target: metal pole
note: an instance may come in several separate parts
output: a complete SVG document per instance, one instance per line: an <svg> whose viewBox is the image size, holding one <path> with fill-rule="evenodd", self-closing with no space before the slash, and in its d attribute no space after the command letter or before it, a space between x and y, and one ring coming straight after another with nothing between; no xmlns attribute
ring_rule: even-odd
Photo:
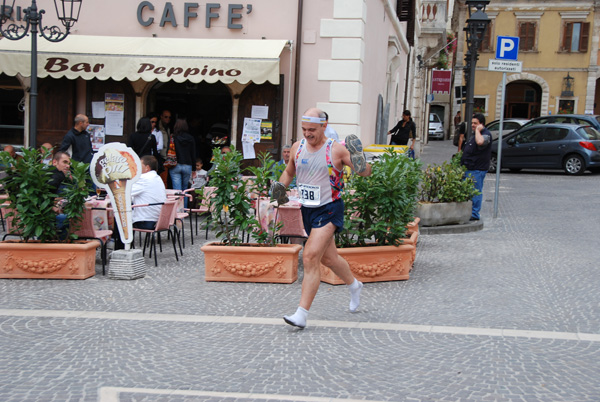
<svg viewBox="0 0 600 402"><path fill-rule="evenodd" d="M467 84L467 99L465 107L465 111L466 131L465 142L473 135L471 126L471 122L473 113L474 105L474 96L475 74L476 65L478 57L477 50L474 45L473 48L470 52L469 81Z"/></svg>
<svg viewBox="0 0 600 402"><path fill-rule="evenodd" d="M503 128L504 110L505 96L506 76L506 72L503 72L502 82L501 99L500 106L501 104L500 113L499 129L498 140L498 149L496 167L496 181L495 186L494 205L494 209L493 218L497 218L498 212L498 201L499 189L500 177L501 165Z"/></svg>
<svg viewBox="0 0 600 402"><path fill-rule="evenodd" d="M29 148L36 148L37 126L37 98L38 94L37 83L37 47L38 25L39 20L36 2L37 1L33 0L29 12L28 17L31 21L31 36L32 40L31 47L31 73L29 123Z"/></svg>

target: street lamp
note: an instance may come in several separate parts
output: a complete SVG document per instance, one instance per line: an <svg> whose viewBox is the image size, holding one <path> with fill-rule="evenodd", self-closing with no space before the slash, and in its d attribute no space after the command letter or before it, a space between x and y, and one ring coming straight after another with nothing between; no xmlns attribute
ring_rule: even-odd
<svg viewBox="0 0 600 402"><path fill-rule="evenodd" d="M478 50L490 20L485 12L485 9L490 0L466 0L466 4L469 12L469 17L467 20L467 26L463 29L466 33L466 39L468 50L465 56L465 60L467 68L465 68L465 80L467 84L467 99L465 109L465 119L467 122L467 130L466 137L470 138L472 134L470 121L473 114L474 100L475 71L478 58Z"/></svg>
<svg viewBox="0 0 600 402"><path fill-rule="evenodd" d="M37 38L38 34L50 42L59 42L65 39L69 34L71 29L78 19L82 0L54 0L55 7L58 18L65 28L64 32L56 25L50 27L42 25L42 17L46 10L38 10L36 0L32 0L31 6L23 10L25 25L17 24L11 17L13 13L14 9L15 0L2 0L2 5L0 11L0 33L2 37L11 40L19 40L23 38L30 32L31 34L31 74L30 97L29 124L29 147L36 148L37 122Z"/></svg>

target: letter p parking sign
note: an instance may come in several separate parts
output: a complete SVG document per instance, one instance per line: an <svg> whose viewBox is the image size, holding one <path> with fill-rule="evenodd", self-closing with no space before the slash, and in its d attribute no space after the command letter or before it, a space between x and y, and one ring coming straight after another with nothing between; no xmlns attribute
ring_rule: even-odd
<svg viewBox="0 0 600 402"><path fill-rule="evenodd" d="M519 37L497 36L496 59L503 60L518 60L519 41Z"/></svg>

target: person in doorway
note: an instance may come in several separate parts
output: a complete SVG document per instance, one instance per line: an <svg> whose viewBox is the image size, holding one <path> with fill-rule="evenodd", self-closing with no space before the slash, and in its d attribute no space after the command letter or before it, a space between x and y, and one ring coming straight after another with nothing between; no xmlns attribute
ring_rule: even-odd
<svg viewBox="0 0 600 402"><path fill-rule="evenodd" d="M473 178L476 189L481 193L473 197L472 202L472 208L471 221L480 220L480 212L482 204L484 180L490 166L492 137L490 132L485 126L485 118L483 114L478 113L473 115L471 123L472 131L474 135L466 141L463 152L461 162L467 169L465 175Z"/></svg>
<svg viewBox="0 0 600 402"><path fill-rule="evenodd" d="M163 147L160 154L164 158L166 158L166 154L168 149L169 140L171 133L171 120L172 116L169 110L166 109L161 112L160 119L158 123L158 131L160 131L162 135L162 139Z"/></svg>
<svg viewBox="0 0 600 402"><path fill-rule="evenodd" d="M66 153L70 147L71 149L71 159L81 162L90 163L93 155L92 146L89 133L87 132L87 128L89 125L89 120L87 116L83 114L77 114L74 119L74 126L65 136L58 150Z"/></svg>
<svg viewBox="0 0 600 402"><path fill-rule="evenodd" d="M414 150L414 141L416 134L416 126L414 122L411 117L411 113L409 110L405 110L402 115L402 119L389 131L388 130L388 135L392 135L390 142L390 145L407 145L410 138L411 140L410 150Z"/></svg>
<svg viewBox="0 0 600 402"><path fill-rule="evenodd" d="M363 285L353 275L346 260L339 256L335 244L334 234L343 229L344 204L340 194L343 189L343 167L348 166L361 176L371 175L371 166L366 163L360 140L352 134L346 138L346 147L325 136L325 131L327 124L325 113L319 109L311 108L306 111L302 117L302 129L304 138L292 146L290 153L296 157L291 158L279 181L272 184L272 197L280 204L287 202L286 188L296 175L304 227L309 237L305 245L303 254L304 276L299 306L293 315L283 317L287 324L305 329L308 312L319 288L321 263L329 267L348 285L350 293L349 310L354 313L360 304L360 295Z"/></svg>
<svg viewBox="0 0 600 402"><path fill-rule="evenodd" d="M156 138L152 133L153 125L152 127L151 119L147 117L143 117L138 122L136 127L137 129L129 138L127 145L133 149L140 158L146 155L151 155L157 158L159 154L157 147Z"/></svg>
<svg viewBox="0 0 600 402"><path fill-rule="evenodd" d="M192 171L196 170L195 164L196 162L196 148L194 139L188 132L188 125L185 119L177 119L174 128L172 137L177 159L177 165L169 170L173 189L180 190L185 190L191 177ZM187 197L185 200L185 207L187 207Z"/></svg>
<svg viewBox="0 0 600 402"><path fill-rule="evenodd" d="M152 113L149 117L151 125L152 125L152 133L155 137L157 146L157 150L161 156L163 154L162 150L163 150L164 145L162 132L158 129L158 124L159 118L157 114L156 113Z"/></svg>
<svg viewBox="0 0 600 402"><path fill-rule="evenodd" d="M158 163L156 157L150 155L146 155L141 158L142 173L139 179L131 186L132 204L154 204L163 203L167 200L165 187L163 181L157 173ZM154 229L159 218L161 209L161 205L150 205L148 206L133 208L133 228L150 230Z"/></svg>

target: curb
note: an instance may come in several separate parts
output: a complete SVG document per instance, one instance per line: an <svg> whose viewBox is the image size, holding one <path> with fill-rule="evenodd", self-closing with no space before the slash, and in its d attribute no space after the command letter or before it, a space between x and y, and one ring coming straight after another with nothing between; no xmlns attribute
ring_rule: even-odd
<svg viewBox="0 0 600 402"><path fill-rule="evenodd" d="M420 226L419 231L421 235L449 234L453 234L468 233L482 230L484 225L482 220L477 221L469 221L469 223L463 224L452 225L448 225L432 227L424 227Z"/></svg>

